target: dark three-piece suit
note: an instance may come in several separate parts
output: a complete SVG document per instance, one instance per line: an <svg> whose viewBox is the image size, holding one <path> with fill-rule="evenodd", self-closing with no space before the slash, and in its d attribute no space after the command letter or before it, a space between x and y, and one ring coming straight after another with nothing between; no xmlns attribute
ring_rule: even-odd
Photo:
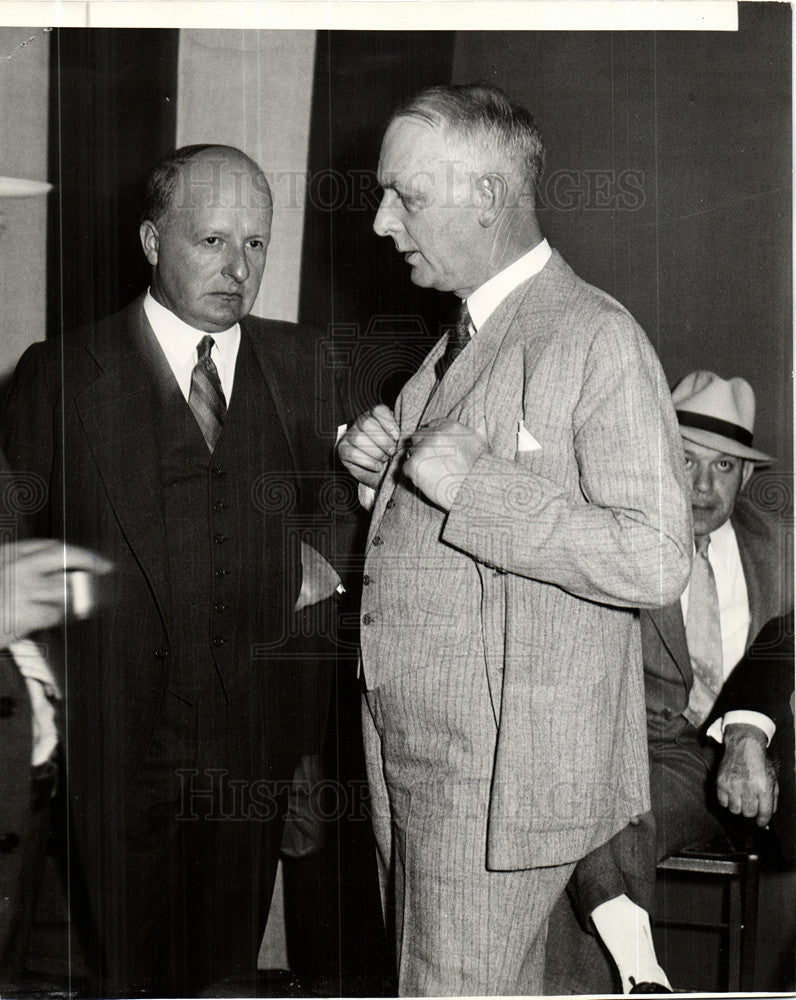
<svg viewBox="0 0 796 1000"><path fill-rule="evenodd" d="M233 391L222 432L212 456L146 319L140 299L117 315L58 343L34 344L19 361L2 419L2 443L12 467L38 474L47 485L49 502L36 518L35 533L90 547L113 562L97 614L53 637L52 659L61 675L66 700L62 728L72 844L72 903L90 916L86 944L95 978L91 988L108 996L136 989L187 995L216 979L253 973L273 884L286 792L299 755L317 749L328 700L328 665L318 662L318 637L307 636L293 610L301 584L299 534L330 541L310 498L334 444L335 405L316 380L313 343L294 325L251 318L243 320Z"/></svg>

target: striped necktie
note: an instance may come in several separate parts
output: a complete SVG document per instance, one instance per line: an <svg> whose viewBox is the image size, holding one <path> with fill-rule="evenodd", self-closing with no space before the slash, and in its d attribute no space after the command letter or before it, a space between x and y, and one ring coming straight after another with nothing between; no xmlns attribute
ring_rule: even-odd
<svg viewBox="0 0 796 1000"><path fill-rule="evenodd" d="M687 707L683 714L688 721L697 727L705 721L723 685L723 658L718 596L714 573L708 558L709 534L695 538L696 551L690 579L686 631L687 642L693 673L693 683Z"/></svg>
<svg viewBox="0 0 796 1000"><path fill-rule="evenodd" d="M214 338L207 335L202 338L197 347L198 360L192 372L188 401L209 449L212 452L220 435L226 413L226 403L217 368L211 358L211 352L214 345Z"/></svg>
<svg viewBox="0 0 796 1000"><path fill-rule="evenodd" d="M441 381L448 369L469 343L471 338L469 330L470 322L470 316L466 301L463 300L456 326L449 331L447 345L444 353L437 361L435 365L435 371L438 381Z"/></svg>

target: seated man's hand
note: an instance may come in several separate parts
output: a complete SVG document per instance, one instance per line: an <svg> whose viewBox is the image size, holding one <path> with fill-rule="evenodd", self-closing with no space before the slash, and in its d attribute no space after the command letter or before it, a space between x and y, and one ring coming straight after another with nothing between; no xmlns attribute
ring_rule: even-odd
<svg viewBox="0 0 796 1000"><path fill-rule="evenodd" d="M395 452L400 434L400 430L391 410L383 404L379 404L369 411L360 415L346 432L338 445L338 453L341 461L350 473L361 483L374 489L378 488L390 458Z"/></svg>
<svg viewBox="0 0 796 1000"><path fill-rule="evenodd" d="M413 434L403 469L404 473L427 498L446 511L450 510L461 486L487 445L486 438L462 423L446 418L441 418L421 427Z"/></svg>
<svg viewBox="0 0 796 1000"><path fill-rule="evenodd" d="M766 735L756 726L742 723L726 726L723 736L724 752L717 776L717 795L719 803L733 813L756 819L757 826L766 827L777 807L778 787L774 768L766 750Z"/></svg>
<svg viewBox="0 0 796 1000"><path fill-rule="evenodd" d="M111 572L111 564L90 551L54 540L28 539L0 545L0 594L4 607L10 615L0 623L0 648L35 631L55 626L63 622L67 613L69 602L68 588L65 584L64 574L79 571L93 575Z"/></svg>

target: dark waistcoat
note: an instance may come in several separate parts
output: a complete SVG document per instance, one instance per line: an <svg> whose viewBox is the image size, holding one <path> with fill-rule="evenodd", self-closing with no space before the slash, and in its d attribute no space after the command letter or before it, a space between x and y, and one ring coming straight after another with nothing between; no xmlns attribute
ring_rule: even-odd
<svg viewBox="0 0 796 1000"><path fill-rule="evenodd" d="M283 474L288 491L294 479L291 457L268 387L244 333L237 358L233 390L222 432L212 456L191 411L174 380L161 382L159 432L162 507L165 528L168 611L170 621L169 692L191 703L206 684L221 684L228 699L250 688L254 673L268 668L262 649L274 644L283 629L287 603L295 600L296 571L289 562L291 551L280 511L269 510L258 488L261 477Z"/></svg>

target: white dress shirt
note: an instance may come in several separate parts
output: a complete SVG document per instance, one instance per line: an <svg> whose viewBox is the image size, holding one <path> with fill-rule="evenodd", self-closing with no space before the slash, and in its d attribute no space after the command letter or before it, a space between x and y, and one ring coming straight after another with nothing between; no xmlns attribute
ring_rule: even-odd
<svg viewBox="0 0 796 1000"><path fill-rule="evenodd" d="M148 289L143 306L145 314L164 353L186 401L189 395L192 371L198 360L198 345L206 332L191 327L155 299ZM227 406L230 402L233 388L235 365L241 337L240 328L238 323L226 330L210 334L214 340L211 357L218 371Z"/></svg>
<svg viewBox="0 0 796 1000"><path fill-rule="evenodd" d="M470 294L466 301L471 320L471 336L478 330L506 297L523 282L540 272L551 257L552 251L547 240L544 239L531 250L499 272Z"/></svg>
<svg viewBox="0 0 796 1000"><path fill-rule="evenodd" d="M707 555L715 577L719 606L719 613L722 642L722 655L723 675L725 681L745 653L750 621L748 593L736 536L732 523L728 520L711 534ZM734 723L747 723L757 726L765 733L769 742L776 730L772 720L762 713L744 710L728 712L722 719L715 720L707 734L721 743L724 726ZM687 586L680 599L683 619L687 621L690 587Z"/></svg>

